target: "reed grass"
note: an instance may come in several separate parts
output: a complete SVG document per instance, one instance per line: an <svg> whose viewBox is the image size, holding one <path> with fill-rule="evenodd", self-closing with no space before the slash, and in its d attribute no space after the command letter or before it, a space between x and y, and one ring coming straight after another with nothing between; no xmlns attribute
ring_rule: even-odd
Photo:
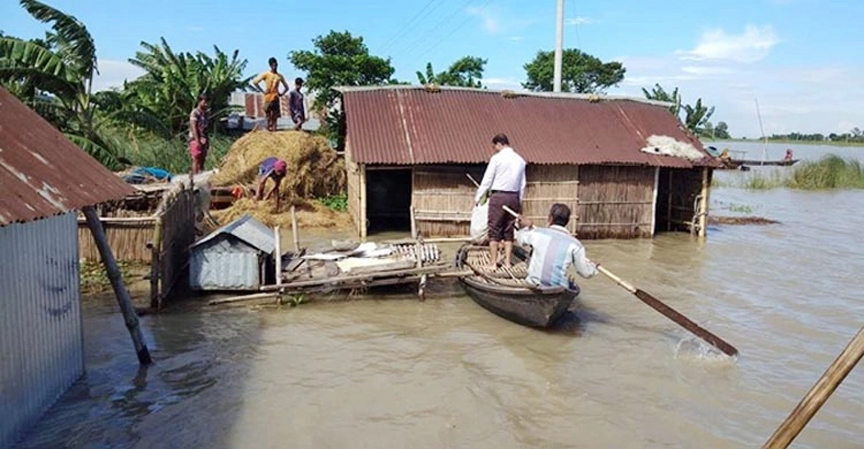
<svg viewBox="0 0 864 449"><path fill-rule="evenodd" d="M715 176L711 183L714 188L725 187L742 188L750 190L766 190L784 187L789 189L804 190L862 189L864 189L864 166L860 161L853 159L847 159L834 154L829 154L817 161L803 161L796 165L789 174L784 176L778 171L773 171L767 174L757 173L751 174L744 178L732 180L721 180Z"/></svg>

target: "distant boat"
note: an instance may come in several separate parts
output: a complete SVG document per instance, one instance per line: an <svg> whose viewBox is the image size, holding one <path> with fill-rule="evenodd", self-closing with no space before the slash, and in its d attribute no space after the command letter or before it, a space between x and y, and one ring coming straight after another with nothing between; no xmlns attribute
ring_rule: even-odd
<svg viewBox="0 0 864 449"><path fill-rule="evenodd" d="M759 160L740 160L732 159L731 161L738 166L742 165L751 166L791 166L800 161L800 159L795 159L767 160L763 161Z"/></svg>

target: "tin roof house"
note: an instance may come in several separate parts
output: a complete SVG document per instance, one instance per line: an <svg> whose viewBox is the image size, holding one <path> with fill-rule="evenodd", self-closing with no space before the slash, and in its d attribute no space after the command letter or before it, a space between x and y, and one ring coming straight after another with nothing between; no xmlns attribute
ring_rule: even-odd
<svg viewBox="0 0 864 449"><path fill-rule="evenodd" d="M360 236L381 230L408 229L413 209L417 231L426 236L468 236L475 186L472 180L481 181L486 164L493 153L491 138L498 133L506 133L514 149L528 162L526 197L522 201L523 213L537 222L543 223L553 202L567 203L573 213L569 230L583 238L627 238L652 237L657 231L705 231L699 219L707 213L707 199L711 173L720 164L668 109L670 104L634 98L586 95L500 91L451 87L371 86L337 88L342 92L347 131L345 152L348 181L348 206Z"/></svg>
<svg viewBox="0 0 864 449"><path fill-rule="evenodd" d="M0 184L3 192L0 198L0 345L0 448L13 445L21 432L34 423L84 372L84 344L80 295L77 209L123 198L132 193L133 189L74 144L50 124L4 89L0 88Z"/></svg>

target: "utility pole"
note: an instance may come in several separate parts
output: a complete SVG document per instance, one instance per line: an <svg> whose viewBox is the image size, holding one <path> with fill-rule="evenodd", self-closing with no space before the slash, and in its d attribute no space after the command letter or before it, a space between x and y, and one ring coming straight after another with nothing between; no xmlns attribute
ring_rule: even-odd
<svg viewBox="0 0 864 449"><path fill-rule="evenodd" d="M562 69L563 47L564 6L564 0L557 0L557 15L556 38L556 44L554 58L554 69L553 92L561 92Z"/></svg>

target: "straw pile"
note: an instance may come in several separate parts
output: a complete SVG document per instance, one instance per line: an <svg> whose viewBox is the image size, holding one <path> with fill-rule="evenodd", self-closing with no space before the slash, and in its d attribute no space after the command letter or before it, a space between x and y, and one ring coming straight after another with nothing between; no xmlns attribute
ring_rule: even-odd
<svg viewBox="0 0 864 449"><path fill-rule="evenodd" d="M291 227L291 202L283 202L279 213L274 213L275 205L273 200L257 202L248 198L243 198L238 200L229 208L212 212L212 214L220 224L226 224L238 218L247 213L260 222L271 227L278 225L286 229ZM348 213L331 210L317 201L311 200L294 200L298 226L309 227L347 227L351 225L351 219Z"/></svg>
<svg viewBox="0 0 864 449"><path fill-rule="evenodd" d="M339 159L324 137L301 131L286 131L276 132L256 131L247 134L236 141L225 156L218 173L211 179L214 186L255 185L259 164L265 159L272 156L285 160L287 165L287 174L280 187L280 195L284 200L305 199L328 196L343 193L345 186L345 176L344 161Z"/></svg>

